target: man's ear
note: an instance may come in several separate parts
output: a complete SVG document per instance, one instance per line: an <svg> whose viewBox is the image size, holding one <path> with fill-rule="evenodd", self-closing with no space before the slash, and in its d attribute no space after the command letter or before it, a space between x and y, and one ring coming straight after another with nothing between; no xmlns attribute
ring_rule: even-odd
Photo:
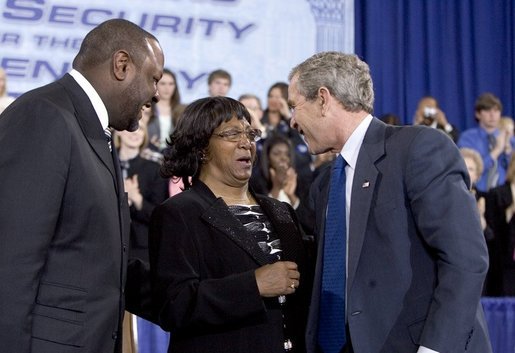
<svg viewBox="0 0 515 353"><path fill-rule="evenodd" d="M118 50L113 56L113 71L114 75L117 80L121 81L125 80L128 74L128 67L131 61L130 55L124 50Z"/></svg>
<svg viewBox="0 0 515 353"><path fill-rule="evenodd" d="M323 86L319 88L318 92L318 96L320 100L321 104L322 114L323 115L327 112L331 96L331 95L328 89L324 86Z"/></svg>

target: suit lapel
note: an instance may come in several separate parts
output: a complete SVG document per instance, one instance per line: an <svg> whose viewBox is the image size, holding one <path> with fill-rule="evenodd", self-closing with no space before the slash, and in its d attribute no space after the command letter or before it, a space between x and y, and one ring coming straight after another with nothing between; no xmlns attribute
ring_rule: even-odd
<svg viewBox="0 0 515 353"><path fill-rule="evenodd" d="M385 133L386 125L374 118L371 123L367 131L359 153L353 181L351 200L351 207L349 219L348 249L348 285L352 285L356 271L365 235L374 191L377 185L378 173L375 163L385 152Z"/></svg>
<svg viewBox="0 0 515 353"><path fill-rule="evenodd" d="M195 181L193 189L200 193L204 198L208 200L210 204L201 216L202 219L226 236L244 251L260 265L264 265L269 263L267 257L254 240L243 235L247 233L247 231L241 223L229 210L223 199L219 198L217 199L213 193L209 190L206 185L199 181Z"/></svg>
<svg viewBox="0 0 515 353"><path fill-rule="evenodd" d="M69 93L72 99L74 105L76 118L88 142L99 158L111 173L118 194L119 191L118 182L112 155L109 149L102 127L95 111L87 95L72 77L67 73L63 78L58 81L62 84Z"/></svg>

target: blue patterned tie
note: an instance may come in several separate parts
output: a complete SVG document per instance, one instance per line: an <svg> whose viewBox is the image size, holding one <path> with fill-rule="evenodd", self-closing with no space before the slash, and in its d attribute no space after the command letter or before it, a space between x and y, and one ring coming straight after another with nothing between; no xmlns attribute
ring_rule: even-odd
<svg viewBox="0 0 515 353"><path fill-rule="evenodd" d="M322 279L318 335L319 345L324 353L340 353L346 341L345 332L345 292L346 270L346 228L345 195L346 176L345 171L346 162L340 154L334 164L332 170L325 229Z"/></svg>

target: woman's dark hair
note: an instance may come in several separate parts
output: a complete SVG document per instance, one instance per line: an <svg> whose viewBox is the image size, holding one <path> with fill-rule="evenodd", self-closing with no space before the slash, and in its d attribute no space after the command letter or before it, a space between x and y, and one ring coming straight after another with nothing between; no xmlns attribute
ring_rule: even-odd
<svg viewBox="0 0 515 353"><path fill-rule="evenodd" d="M269 169L270 169L270 153L273 147L280 144L283 144L288 146L290 161L290 166L294 167L295 152L291 142L288 138L282 135L278 134L273 134L267 138L264 144L263 149L261 153L260 160L260 166L262 175L266 181L268 189L270 190L272 186Z"/></svg>
<svg viewBox="0 0 515 353"><path fill-rule="evenodd" d="M189 104L184 111L174 131L167 142L168 147L163 151L164 159L161 168L161 175L166 178L175 177L179 177L183 179L185 187L189 187L190 183L188 177L198 178L203 158L214 130L224 122L230 121L234 116L239 120L245 119L250 124L251 120L250 116L246 108L239 102L231 98L218 96L199 99Z"/></svg>
<svg viewBox="0 0 515 353"><path fill-rule="evenodd" d="M176 75L174 72L164 67L163 71L163 75L167 74L171 76L173 78L175 85L174 93L172 95L170 99L170 103L173 109L174 108L181 104L180 90L179 89L177 80Z"/></svg>
<svg viewBox="0 0 515 353"><path fill-rule="evenodd" d="M181 99L180 92L176 76L174 72L164 67L163 71L163 75L167 74L171 76L175 83L175 87L174 92L170 98L169 102L171 107L172 117L172 121L174 126L176 125L184 109L184 105L181 104ZM149 122L157 119L156 101L151 104L151 116Z"/></svg>
<svg viewBox="0 0 515 353"><path fill-rule="evenodd" d="M276 82L270 87L268 91L267 96L270 96L272 90L277 88L280 90L282 98L283 97L286 101L288 98L288 84L284 82Z"/></svg>

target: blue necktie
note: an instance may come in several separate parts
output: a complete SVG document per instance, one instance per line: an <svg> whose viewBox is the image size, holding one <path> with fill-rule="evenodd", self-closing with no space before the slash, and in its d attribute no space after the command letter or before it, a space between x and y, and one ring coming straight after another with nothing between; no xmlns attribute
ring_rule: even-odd
<svg viewBox="0 0 515 353"><path fill-rule="evenodd" d="M340 154L336 160L332 169L325 229L324 243L322 279L318 332L319 345L324 353L340 353L346 341L345 332L345 292L346 270L346 228L345 195L346 176L345 171L346 162Z"/></svg>

